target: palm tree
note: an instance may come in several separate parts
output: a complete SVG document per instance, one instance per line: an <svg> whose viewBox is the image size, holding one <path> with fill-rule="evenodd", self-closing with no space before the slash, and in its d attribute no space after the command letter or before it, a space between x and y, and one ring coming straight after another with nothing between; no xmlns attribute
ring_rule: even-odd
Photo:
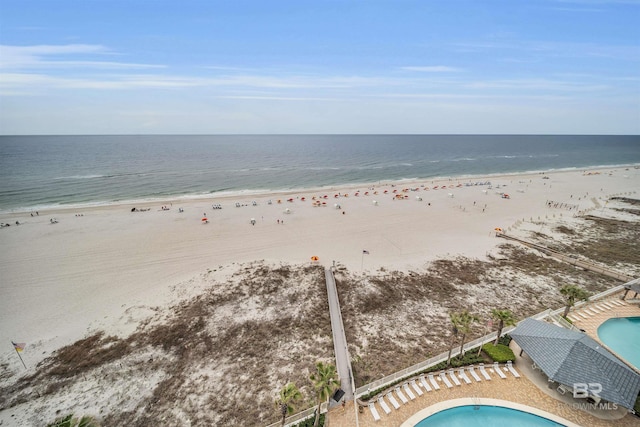
<svg viewBox="0 0 640 427"><path fill-rule="evenodd" d="M450 364L451 356L456 337L457 337L458 332L457 321L457 313L450 313L449 315L451 323L452 323L452 330L453 334L451 342L449 347L449 351L447 361L447 366L451 365Z"/></svg>
<svg viewBox="0 0 640 427"><path fill-rule="evenodd" d="M560 290L560 292L565 298L566 305L563 317L567 316L571 307L576 303L574 302L588 299L590 295L589 292L575 285L570 284L563 286Z"/></svg>
<svg viewBox="0 0 640 427"><path fill-rule="evenodd" d="M281 425L284 426L285 422L286 416L292 413L294 409L294 405L298 400L302 399L302 395L295 385L294 383L289 383L280 390L278 399L276 401L276 405L279 409L281 413L282 418Z"/></svg>
<svg viewBox="0 0 640 427"><path fill-rule="evenodd" d="M323 401L328 400L331 395L336 388L339 387L340 383L337 379L337 374L336 367L329 363L325 364L322 362L316 362L316 371L310 375L310 379L312 382L315 389L318 403L314 425L314 427L318 427L320 412L320 408Z"/></svg>
<svg viewBox="0 0 640 427"><path fill-rule="evenodd" d="M511 326L515 325L516 320L512 312L508 309L501 310L497 309L491 309L491 317L498 321L498 331L496 339L493 345L497 345L500 337L502 333L504 326Z"/></svg>
<svg viewBox="0 0 640 427"><path fill-rule="evenodd" d="M455 329L462 334L460 349L460 358L464 355L463 351L466 335L471 332L471 328L473 323L479 322L479 317L475 315L471 314L466 309L462 311L450 314L450 317Z"/></svg>

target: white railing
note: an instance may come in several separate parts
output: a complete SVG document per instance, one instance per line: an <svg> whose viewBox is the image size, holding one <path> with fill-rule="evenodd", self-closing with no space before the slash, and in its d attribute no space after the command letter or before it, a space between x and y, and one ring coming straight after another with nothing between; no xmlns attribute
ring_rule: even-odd
<svg viewBox="0 0 640 427"><path fill-rule="evenodd" d="M437 364L446 361L448 357L448 351L447 351L412 366L396 372L373 382L357 388L354 393L355 398L362 396L382 387L412 376ZM549 309L529 317L537 320L541 320L550 317L557 321L560 325L570 329L575 327L561 317L564 307L553 310ZM640 279L635 279L630 282L620 285L614 287L592 296L586 301L582 301L578 302L574 305L574 309L604 298L624 290L624 287L630 283L640 281ZM473 348L493 341L496 337L497 331L494 331L482 337L465 344L463 348L465 352ZM310 408L287 419L285 427L287 427L311 417L315 414L315 408ZM506 334L512 331L517 326L512 326L503 328L502 334ZM452 351L451 357L458 356L460 352L459 346ZM321 413L326 413L326 402L321 406ZM277 427L281 423L275 423L266 427Z"/></svg>
<svg viewBox="0 0 640 427"><path fill-rule="evenodd" d="M285 427L290 427L305 420L315 416L316 411L317 407L316 406L295 414L285 419ZM326 402L321 405L320 413L327 413L327 404ZM269 427L280 427L282 422L277 422L266 426Z"/></svg>

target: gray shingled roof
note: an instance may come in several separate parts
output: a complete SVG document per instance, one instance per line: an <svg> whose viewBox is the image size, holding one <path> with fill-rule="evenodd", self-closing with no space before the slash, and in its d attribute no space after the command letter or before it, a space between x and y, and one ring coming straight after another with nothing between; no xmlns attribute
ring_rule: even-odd
<svg viewBox="0 0 640 427"><path fill-rule="evenodd" d="M627 289L633 292L640 294L640 279L635 279L625 284L625 289Z"/></svg>
<svg viewBox="0 0 640 427"><path fill-rule="evenodd" d="M602 399L632 409L640 390L640 374L636 373L594 340L583 333L569 330L544 322L532 319L524 319L510 334L515 341L531 358L549 378L561 384L571 387L576 383L598 383L602 384L602 390L599 394Z"/></svg>

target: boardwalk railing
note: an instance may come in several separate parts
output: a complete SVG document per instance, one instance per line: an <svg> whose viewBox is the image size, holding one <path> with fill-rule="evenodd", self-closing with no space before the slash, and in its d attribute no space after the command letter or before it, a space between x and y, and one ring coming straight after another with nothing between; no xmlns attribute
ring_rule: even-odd
<svg viewBox="0 0 640 427"><path fill-rule="evenodd" d="M412 376L418 373L447 360L448 356L448 351L447 351L417 364L360 387L356 389L355 396L359 397L377 389L382 388L395 382ZM472 349L490 342L493 342L496 338L497 330L467 343L463 347L465 353ZM546 310L531 317L539 320L549 316L550 310ZM451 353L452 358L460 354L460 347L458 346ZM507 333L516 328L512 326L503 328L503 333Z"/></svg>
<svg viewBox="0 0 640 427"><path fill-rule="evenodd" d="M447 360L448 355L447 351L417 364L360 387L355 390L354 397L357 398L377 389L384 387L402 379L410 377L420 372ZM624 284L616 286L592 296L586 301L582 301L575 303L574 310L611 296L624 290L626 285L632 282L637 283L640 279L635 279ZM565 320L561 316L564 311L564 307L553 310L549 309L529 317L537 320L541 320L546 318L550 318L562 326L571 329L575 327ZM466 353L471 349L495 340L497 332L496 330L484 336L465 344L463 348ZM287 418L285 427L289 427L315 415L315 408L311 408ZM515 326L503 328L503 334L507 334L513 330ZM452 353L451 357L458 356L460 353L459 345ZM323 403L321 407L321 413L327 412L327 404ZM281 423L274 423L266 427L277 427Z"/></svg>

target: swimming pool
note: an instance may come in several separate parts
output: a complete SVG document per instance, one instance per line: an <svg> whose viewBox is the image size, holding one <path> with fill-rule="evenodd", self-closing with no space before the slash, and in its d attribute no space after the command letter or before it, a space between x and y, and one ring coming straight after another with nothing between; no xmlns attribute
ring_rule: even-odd
<svg viewBox="0 0 640 427"><path fill-rule="evenodd" d="M629 317L625 318L613 318L606 321L600 325L597 331L599 339L617 354L635 367L640 369L640 317Z"/></svg>
<svg viewBox="0 0 640 427"><path fill-rule="evenodd" d="M527 412L500 406L476 405L464 405L443 410L428 417L419 422L415 427L465 427L502 425L509 426L534 427L554 427L565 426L550 420Z"/></svg>

